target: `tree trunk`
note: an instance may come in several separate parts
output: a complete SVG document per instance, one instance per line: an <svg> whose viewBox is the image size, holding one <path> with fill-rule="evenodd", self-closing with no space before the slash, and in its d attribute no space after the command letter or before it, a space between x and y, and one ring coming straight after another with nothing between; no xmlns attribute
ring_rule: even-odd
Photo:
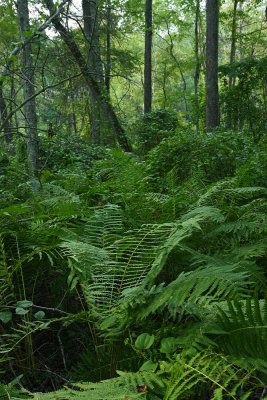
<svg viewBox="0 0 267 400"><path fill-rule="evenodd" d="M232 64L235 62L236 46L236 21L237 11L237 7L239 0L234 0L233 18L232 23L231 41L230 60L230 64ZM228 112L227 119L227 124L228 128L231 128L232 122L232 115L230 107ZM233 84L234 84L234 80L232 76L230 76L229 79L229 88L230 90Z"/></svg>
<svg viewBox="0 0 267 400"><path fill-rule="evenodd" d="M53 24L56 29L59 33L72 54L78 65L89 87L98 103L99 106L104 114L108 118L113 131L117 137L119 143L122 148L126 151L131 151L131 147L128 141L124 131L118 120L117 116L114 110L109 101L108 95L102 86L93 78L92 73L87 64L75 41L71 32L67 31L65 27L62 24L59 17L53 18ZM52 16L55 11L53 0L44 0Z"/></svg>
<svg viewBox="0 0 267 400"><path fill-rule="evenodd" d="M218 13L219 11L218 0L207 0L206 7L206 126L207 132L209 132L220 124L219 105L218 80Z"/></svg>
<svg viewBox="0 0 267 400"><path fill-rule="evenodd" d="M239 4L239 11L240 15L239 20L239 62L241 62L243 58L243 45L242 32L243 28L242 27L243 21L242 16L243 8L243 4L241 1Z"/></svg>
<svg viewBox="0 0 267 400"><path fill-rule="evenodd" d="M144 80L144 114L151 112L152 98L152 0L146 0L145 11L145 45Z"/></svg>
<svg viewBox="0 0 267 400"><path fill-rule="evenodd" d="M232 64L235 62L236 46L236 27L237 29L236 23L237 11L237 7L239 0L235 0L234 2L233 17L232 23L231 42L230 60L230 64ZM233 78L231 77L229 77L229 85L230 89L233 83Z"/></svg>
<svg viewBox="0 0 267 400"><path fill-rule="evenodd" d="M199 30L200 10L200 0L196 0L195 24L195 56L196 66L194 78L194 85L195 99L196 119L196 127L197 135L199 132L199 105L198 92L198 88L200 72L199 48Z"/></svg>
<svg viewBox="0 0 267 400"><path fill-rule="evenodd" d="M106 42L106 59L105 78L105 84L108 95L110 92L110 84L111 64L111 11L110 0L108 0L107 10L106 25L107 23Z"/></svg>
<svg viewBox="0 0 267 400"><path fill-rule="evenodd" d="M0 112L2 124L4 123L4 128L3 126L4 134L4 138L7 143L10 143L12 140L12 134L11 127L9 121L6 121L7 115L7 106L4 98L2 85L1 87L0 85Z"/></svg>
<svg viewBox="0 0 267 400"><path fill-rule="evenodd" d="M26 122L27 144L27 148L29 167L34 174L38 174L39 162L39 146L37 128L37 120L35 102L35 97L33 99L27 102L24 107L24 113ZM31 43L29 43L23 48L22 55L22 62L24 66L21 71L23 76L23 84L24 98L25 100L33 96L35 91L34 86L34 67L32 57L32 52ZM18 0L17 2L18 24L22 42L25 38L24 33L26 31L30 31L29 17L28 0Z"/></svg>
<svg viewBox="0 0 267 400"><path fill-rule="evenodd" d="M93 73L93 78L102 85L103 83L103 71L100 53L99 31L98 14L98 0L83 0L82 2L84 25L84 30L85 36L87 43L87 63L88 67ZM92 142L96 144L100 144L101 139L101 135L100 116L99 107L96 99L92 90L89 87L90 103L90 111L91 133L91 138Z"/></svg>

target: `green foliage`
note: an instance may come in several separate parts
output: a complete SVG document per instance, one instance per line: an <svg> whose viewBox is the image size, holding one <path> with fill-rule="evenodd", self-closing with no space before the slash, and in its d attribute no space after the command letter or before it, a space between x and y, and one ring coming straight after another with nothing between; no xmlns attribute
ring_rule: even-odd
<svg viewBox="0 0 267 400"><path fill-rule="evenodd" d="M178 120L176 116L165 110L157 110L143 116L135 123L133 127L134 130L131 135L136 142L137 149L139 154L146 154L150 150L161 142L161 140L169 136L175 132L178 124Z"/></svg>
<svg viewBox="0 0 267 400"><path fill-rule="evenodd" d="M166 372L170 374L170 378L167 382L167 388L163 400L174 400L180 398L190 398L190 394L195 393L195 388L198 387L197 399L203 398L205 392L210 392L210 400L216 400L228 398L233 399L247 399L250 395L249 391L244 391L243 387L249 377L241 371L228 364L225 359L216 354L209 355L207 352L192 355L188 361L188 355L180 353L172 363L164 363L162 373ZM201 394L204 385L206 390Z"/></svg>
<svg viewBox="0 0 267 400"><path fill-rule="evenodd" d="M219 43L221 128L205 134L205 11L201 4L187 0L153 1L152 113L143 116L143 81L144 1L103 1L98 8L101 59L104 72L110 75L109 101L132 143L135 153L126 153L116 147L116 140L107 117L103 111L99 117L101 145L96 145L91 134L94 115L88 84L77 72L77 65L58 35L43 32L31 41L35 91L45 90L36 97L40 154L40 169L34 177L28 167L27 150L28 132L22 104L24 81L20 56L9 55L15 45L20 45L15 2L2 0L0 6L1 68L8 62L7 74L0 79L1 121L6 114L13 113L5 128L13 134L11 143L0 142L0 358L1 372L0 399L108 399L187 400L263 399L266 394L267 369L266 270L266 194L267 168L265 127L266 123L266 63L263 19L264 10L260 1L238 2L236 36L233 35L233 2L221 2L219 19L223 38ZM73 8L66 5L61 19L84 55L87 47L82 27L83 21ZM49 16L43 2L33 1L30 8L31 26L23 35L28 38ZM229 56L235 46L235 63L229 64ZM99 82L106 80L99 68ZM230 37L236 41L231 49ZM199 61L199 80L196 65Z"/></svg>
<svg viewBox="0 0 267 400"><path fill-rule="evenodd" d="M198 171L199 177L206 183L215 182L220 179L231 176L241 167L249 163L252 155L257 154L258 147L253 144L250 138L239 132L214 130L214 132L201 135L198 135L192 132L186 132L177 133L165 139L149 153L150 173L157 179L164 177L168 171L174 170L175 182L180 185ZM264 165L264 159L260 162Z"/></svg>
<svg viewBox="0 0 267 400"><path fill-rule="evenodd" d="M248 368L255 368L262 372L266 375L267 371L267 356L266 351L267 329L267 317L266 313L267 307L267 299L263 300L259 300L256 295L253 300L250 296L244 301L228 301L228 311L219 307L219 311L215 325L218 325L218 334L213 338L221 351L223 350L232 356L232 358L237 360L236 363L241 363Z"/></svg>
<svg viewBox="0 0 267 400"><path fill-rule="evenodd" d="M234 64L223 65L219 67L219 71L223 84L223 89L221 99L224 108L225 114L228 119L228 125L232 126L237 129L247 124L248 129L252 132L255 142L259 141L266 131L266 118L264 106L264 87L266 84L266 76L267 58L265 57L259 59L253 58L249 58ZM227 77L230 78L236 83L229 88Z"/></svg>

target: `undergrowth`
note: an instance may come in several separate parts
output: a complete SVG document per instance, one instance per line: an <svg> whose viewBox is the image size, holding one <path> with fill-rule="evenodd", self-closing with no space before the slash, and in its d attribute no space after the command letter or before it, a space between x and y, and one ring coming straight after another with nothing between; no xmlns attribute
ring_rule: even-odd
<svg viewBox="0 0 267 400"><path fill-rule="evenodd" d="M165 146L163 141L146 162L116 149L104 151L101 157L92 157L90 167L82 171L80 158L70 167L44 171L40 180L29 177L13 167L17 161L5 163L2 176L0 219L0 311L2 383L0 389L1 398L67 399L71 398L110 399L134 399L140 397L150 400L199 399L263 399L266 390L267 368L266 342L267 338L266 260L266 190L252 160L245 162L237 170L235 162L221 177L212 172L208 160L202 165L197 153L194 163L205 167L180 175L182 166L173 162L169 170L150 173L156 160L151 158ZM253 170L258 178L248 180L245 171ZM208 154L212 141L210 137L205 143ZM220 162L226 165L229 155ZM245 150L250 145L243 141Z"/></svg>

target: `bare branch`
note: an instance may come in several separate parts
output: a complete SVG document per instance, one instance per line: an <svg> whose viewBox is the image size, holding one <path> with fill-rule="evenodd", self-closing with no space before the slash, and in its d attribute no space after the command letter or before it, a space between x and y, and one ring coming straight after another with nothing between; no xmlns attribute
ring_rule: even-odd
<svg viewBox="0 0 267 400"><path fill-rule="evenodd" d="M82 73L79 73L67 78L66 78L59 82L58 82L55 84L44 87L33 95L23 101L22 103L9 113L3 122L0 127L0 131L2 130L10 118L18 111L27 103L36 97L43 93L47 90L55 87L60 85L65 82L82 75Z"/></svg>
<svg viewBox="0 0 267 400"><path fill-rule="evenodd" d="M46 29L57 16L61 13L62 9L66 3L67 3L71 0L63 0L61 4L58 7L55 13L49 17L47 21L45 22L36 30L34 32L31 36L27 37L24 42L16 46L9 55L8 59L9 59L5 64L0 74L0 78L2 78L8 74L8 70L13 60L13 56L17 55L26 45L30 43L33 38L37 36ZM2 83L0 80L0 85L1 87Z"/></svg>

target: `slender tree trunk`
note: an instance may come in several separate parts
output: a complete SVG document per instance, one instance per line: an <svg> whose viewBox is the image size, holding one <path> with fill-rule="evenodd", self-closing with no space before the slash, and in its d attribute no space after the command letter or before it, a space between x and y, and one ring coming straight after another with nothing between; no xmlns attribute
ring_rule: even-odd
<svg viewBox="0 0 267 400"><path fill-rule="evenodd" d="M26 122L27 144L27 149L29 165L32 172L38 175L39 161L39 146L37 128L37 120L35 102L35 97L33 99L27 102L24 107L24 111ZM31 43L29 43L23 48L22 55L22 62L24 66L21 71L24 79L23 87L24 93L24 99L28 99L29 97L34 96L35 89L34 88L34 67L32 57L32 52ZM18 0L17 5L18 21L21 40L24 41L25 37L24 32L30 30L28 4L28 0Z"/></svg>
<svg viewBox="0 0 267 400"><path fill-rule="evenodd" d="M163 105L163 110L165 110L166 106L167 98L166 89L167 73L167 66L168 65L164 64L163 81L163 88L162 86L164 98Z"/></svg>
<svg viewBox="0 0 267 400"><path fill-rule="evenodd" d="M93 76L95 80L101 84L103 84L103 72L101 59L100 52L99 31L98 14L98 0L83 0L82 3L83 11L84 27L84 31L87 43L87 62L88 68L93 71ZM100 113L99 107L96 99L92 90L89 87L90 103L90 111L91 133L91 138L92 142L96 144L100 144L101 138Z"/></svg>
<svg viewBox="0 0 267 400"><path fill-rule="evenodd" d="M237 7L239 0L234 0L233 17L232 23L231 40L230 60L230 64L232 64L235 62L236 46L236 30L237 26L236 25ZM231 108L229 105L229 109L227 117L227 127L231 129L232 121L232 115ZM229 88L230 90L234 83L234 80L232 76L230 76L229 79Z"/></svg>
<svg viewBox="0 0 267 400"><path fill-rule="evenodd" d="M243 56L243 50L242 33L242 18L243 4L241 1L239 4L239 11L240 15L239 22L239 60L241 63Z"/></svg>
<svg viewBox="0 0 267 400"><path fill-rule="evenodd" d="M145 11L145 45L144 80L144 114L151 112L152 100L152 0L146 0Z"/></svg>
<svg viewBox="0 0 267 400"><path fill-rule="evenodd" d="M199 31L200 11L200 0L196 0L195 24L195 55L196 67L194 77L194 85L195 99L196 119L196 127L197 135L199 132L199 105L198 92L198 88L200 72L200 68L199 49Z"/></svg>
<svg viewBox="0 0 267 400"><path fill-rule="evenodd" d="M230 60L230 64L232 64L235 62L236 46L236 27L237 29L236 23L237 11L237 7L239 0L235 0L234 2L233 17L232 23L231 42ZM232 77L229 77L229 88L231 88L231 87L234 82Z"/></svg>
<svg viewBox="0 0 267 400"><path fill-rule="evenodd" d="M7 106L4 98L2 85L1 87L0 85L0 108L1 120L3 124L5 122L3 130L4 132L4 138L7 143L11 142L12 140L12 132L11 128L10 123L9 121L6 121L7 115Z"/></svg>
<svg viewBox="0 0 267 400"><path fill-rule="evenodd" d="M121 147L126 151L131 151L131 147L128 141L124 130L120 124L112 106L111 105L107 94L103 86L99 84L99 82L94 79L92 72L89 68L73 37L72 33L66 30L66 29L62 24L59 17L55 17L53 20L53 24L72 54L84 77L89 87L92 91L97 102L102 111L107 117ZM56 11L54 5L53 0L44 0L49 10L52 16Z"/></svg>
<svg viewBox="0 0 267 400"><path fill-rule="evenodd" d="M107 26L106 39L106 59L105 78L105 84L108 94L110 93L110 84L111 64L111 11L110 0L108 0L107 9L107 13L106 22Z"/></svg>
<svg viewBox="0 0 267 400"><path fill-rule="evenodd" d="M184 91L184 96L185 108L186 114L189 111L187 101L186 93L187 89L187 85L185 77L179 60L174 53L173 49L174 47L173 39L171 34L169 25L167 19L165 19L166 24L169 38L170 38L170 54L176 63L179 69L183 83ZM187 114L186 115L186 119L188 119L188 114Z"/></svg>
<svg viewBox="0 0 267 400"><path fill-rule="evenodd" d="M208 132L218 126L220 122L219 107L218 77L218 13L219 11L218 0L207 0L206 7L206 77L206 128Z"/></svg>

